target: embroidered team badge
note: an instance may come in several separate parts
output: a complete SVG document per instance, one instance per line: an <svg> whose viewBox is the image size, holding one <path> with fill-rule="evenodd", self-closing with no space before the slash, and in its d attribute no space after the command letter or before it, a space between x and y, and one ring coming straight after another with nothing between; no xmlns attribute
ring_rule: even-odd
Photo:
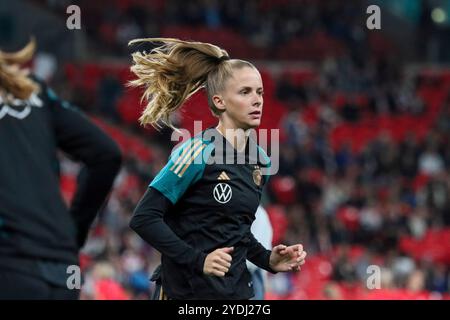
<svg viewBox="0 0 450 320"><path fill-rule="evenodd" d="M262 174L260 169L259 166L255 166L255 170L253 172L253 179L254 183L258 186L261 186L262 178Z"/></svg>

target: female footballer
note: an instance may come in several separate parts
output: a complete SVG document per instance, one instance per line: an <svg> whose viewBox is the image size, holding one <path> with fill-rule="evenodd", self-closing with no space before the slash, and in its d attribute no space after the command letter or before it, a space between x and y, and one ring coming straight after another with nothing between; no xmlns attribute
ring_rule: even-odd
<svg viewBox="0 0 450 320"><path fill-rule="evenodd" d="M130 43L147 41L163 43L148 53L138 52L133 54L134 65L130 68L137 78L130 84L145 88L144 97L148 103L140 119L141 124L159 126L161 122L171 127L170 117L189 97L202 88L206 89L209 107L218 120L218 125L204 131L183 144L172 153L167 164L152 181L136 208L129 226L162 254L161 272L162 288L158 293L160 299L250 299L254 294L251 276L246 266L246 259L272 273L298 270L305 261L306 252L300 244L291 246L277 245L271 251L266 249L255 239L250 230L267 177L262 175L262 169L270 165L267 155L258 146L256 156L250 152L250 138L248 134L235 134L239 131L246 133L260 125L263 107L263 86L260 73L251 62L230 58L226 51L212 44L164 38L136 39ZM245 161L236 161L239 157Z"/></svg>

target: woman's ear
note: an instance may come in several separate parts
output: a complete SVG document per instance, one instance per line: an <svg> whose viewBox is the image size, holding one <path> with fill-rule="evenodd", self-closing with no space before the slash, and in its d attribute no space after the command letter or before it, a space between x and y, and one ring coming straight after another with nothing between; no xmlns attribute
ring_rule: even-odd
<svg viewBox="0 0 450 320"><path fill-rule="evenodd" d="M221 95L214 95L212 98L214 105L217 109L221 111L225 111L226 107L225 103Z"/></svg>

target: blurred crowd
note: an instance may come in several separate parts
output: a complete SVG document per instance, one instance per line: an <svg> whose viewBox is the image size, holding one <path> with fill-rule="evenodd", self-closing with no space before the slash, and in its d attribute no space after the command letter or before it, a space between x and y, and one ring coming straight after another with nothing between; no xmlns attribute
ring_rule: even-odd
<svg viewBox="0 0 450 320"><path fill-rule="evenodd" d="M450 82L439 77L426 78L425 73L408 73L397 60L388 58L359 60L357 56L326 59L321 65L315 79L294 84L287 76L279 79L276 93L278 98L286 104L288 111L279 126L285 133L285 143L281 143L281 160L279 173L270 189L272 203L284 204L279 208L287 218L279 240L288 243L303 242L310 252L325 256L332 266L327 278L330 282L356 283L363 287L368 276L367 267L373 264L382 268L383 288L407 289L416 292L430 291L449 294L450 214L450 151L448 147L450 136ZM332 137L338 127L350 129L349 135L333 144ZM406 246L409 240L429 238L426 245L411 247ZM357 137L368 130L376 132L370 140ZM430 230L446 230L432 239ZM385 129L379 129L385 119L392 123ZM428 126L419 134L419 126L426 122ZM407 126L401 124L401 119L410 119ZM315 297L327 298L325 291ZM283 218L276 221L282 224ZM355 146L356 141L363 142Z"/></svg>
<svg viewBox="0 0 450 320"><path fill-rule="evenodd" d="M127 52L126 47L129 39L152 36L164 33L164 29L170 26L180 25L186 27L198 27L211 30L228 29L245 36L246 40L254 44L261 49L270 50L286 43L293 39L312 35L321 32L350 44L358 41L365 34L355 26L359 26L364 19L363 1L324 1L309 0L291 1L277 0L265 1L251 0L242 2L237 0L224 1L210 0L195 0L186 2L181 0L159 0L155 1L125 0L109 1L107 7L101 2L81 0L76 4L83 8L83 20L87 28L87 32L93 36L98 43L98 48L102 48L110 54L122 54ZM35 0L58 12L72 3L68 1Z"/></svg>
<svg viewBox="0 0 450 320"><path fill-rule="evenodd" d="M369 49L375 51L398 51L410 58L428 61L448 61L447 49L448 24L437 24L432 17L434 7L439 6L447 10L444 2L428 0L411 0L410 4L398 1L390 7L389 1L381 0L376 3L383 7L384 17L383 24L391 27L397 23L409 28L408 32L415 35L411 37L398 37L389 41L380 33L368 33L366 28L367 2L362 0L346 1L332 0L328 1L308 0L251 0L243 1L194 0L186 2L181 0L114 0L109 2L80 0L76 4L83 8L83 26L90 37L95 51L108 56L114 55L119 56L129 53L127 46L128 40L136 38L161 36L203 39L206 32L206 39L211 38L224 47L237 47L229 49L244 58L263 59L283 59L296 60L300 54L310 60L321 59L330 52L339 52L344 51L365 53ZM60 14L64 14L71 1L31 0ZM400 14L397 21L388 21L391 17ZM416 18L408 20L411 15ZM238 50L242 45L244 50Z"/></svg>
<svg viewBox="0 0 450 320"><path fill-rule="evenodd" d="M436 243L412 253L404 243L407 239L419 240L426 238L428 233L435 230L449 230L450 218L450 153L448 147L450 132L450 100L444 91L434 114L430 108L430 103L419 93L425 88L441 91L445 88L437 79L426 79L419 74L408 76L394 64L382 67L387 61L372 62L360 67L354 59L347 57L323 62L313 80L295 84L285 78L276 82L275 97L286 107L278 126L281 130L280 170L268 186L263 201L275 226L274 243L303 243L312 257L326 256L331 266L321 295L306 296L310 298L332 298L335 291L334 283L366 284L368 265L375 265L382 268L382 287L442 293L449 293L449 276L448 243ZM152 154L151 161L143 161L136 157L128 156L114 189L111 199L99 218L83 255L87 286L84 287L84 298L98 298L93 288L104 282L102 292L117 292L109 298L148 298L153 286L148 280L159 260L159 255L127 227L133 210L152 178L165 163L171 146L166 132L147 135ZM394 119L407 115L414 120L402 137L393 137L390 130L382 130L371 140L366 141L356 148L352 145L354 136L331 143L333 131L340 126L348 126L380 118ZM268 286L280 298L295 298L296 278L284 275L270 276ZM433 119L423 135L418 135L413 125L428 117ZM66 175L77 171L72 164L67 163L63 171ZM444 253L433 254L433 246L444 245ZM444 234L433 241L449 241ZM342 95L345 100L335 98Z"/></svg>

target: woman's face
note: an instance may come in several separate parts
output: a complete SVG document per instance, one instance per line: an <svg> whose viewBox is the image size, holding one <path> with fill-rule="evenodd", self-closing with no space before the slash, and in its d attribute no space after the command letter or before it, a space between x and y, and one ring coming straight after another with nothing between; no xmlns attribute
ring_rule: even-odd
<svg viewBox="0 0 450 320"><path fill-rule="evenodd" d="M223 92L215 97L216 106L220 109L225 111L220 116L223 121L234 129L240 128L245 130L258 127L261 121L263 104L263 86L260 73L255 69L251 67L245 67L233 70L233 75L227 80Z"/></svg>

